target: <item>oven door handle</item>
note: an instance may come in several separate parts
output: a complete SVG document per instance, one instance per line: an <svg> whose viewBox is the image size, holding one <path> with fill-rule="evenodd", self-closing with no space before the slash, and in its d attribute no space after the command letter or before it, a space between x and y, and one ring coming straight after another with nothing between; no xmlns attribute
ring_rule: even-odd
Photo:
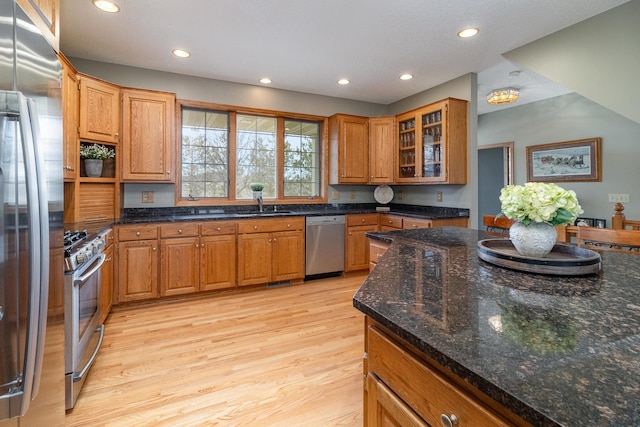
<svg viewBox="0 0 640 427"><path fill-rule="evenodd" d="M92 365L96 358L101 347L103 341L104 333L104 325L100 325L95 331L100 333L98 342L95 349L94 349L93 353L83 368L79 373L73 373L73 382L81 381L84 376Z"/></svg>
<svg viewBox="0 0 640 427"><path fill-rule="evenodd" d="M81 283L85 282L87 278L88 278L92 275L98 270L99 270L105 261L106 257L106 253L105 255L104 253L100 255L100 259L97 265L90 270L90 271L85 274L74 280L74 283L80 282Z"/></svg>

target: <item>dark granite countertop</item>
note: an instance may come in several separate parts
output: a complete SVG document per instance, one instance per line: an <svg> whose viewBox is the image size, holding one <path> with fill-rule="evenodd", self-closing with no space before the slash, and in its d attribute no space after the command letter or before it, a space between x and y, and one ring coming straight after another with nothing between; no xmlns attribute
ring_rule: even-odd
<svg viewBox="0 0 640 427"><path fill-rule="evenodd" d="M621 253L602 252L602 272L593 275L570 277L547 276L510 270L481 261L477 255L477 241L485 237L482 231L452 227L368 233L369 237L393 243L354 296L354 306L466 381L536 426L556 425L571 426L640 425L640 256Z"/></svg>
<svg viewBox="0 0 640 427"><path fill-rule="evenodd" d="M133 208L125 209L123 216L117 220L111 220L109 225L122 224L135 224L169 222L222 220L283 217L290 216L315 216L376 213L377 204L365 203L361 204L316 204L294 205L265 205L263 213L258 213L257 206L230 206L150 208ZM469 210L464 208L457 208L426 206L393 204L389 205L390 211L385 213L429 219L437 219L469 217ZM85 221L87 222L65 224L65 229L84 229L86 224L90 226L98 222L110 222L108 221Z"/></svg>

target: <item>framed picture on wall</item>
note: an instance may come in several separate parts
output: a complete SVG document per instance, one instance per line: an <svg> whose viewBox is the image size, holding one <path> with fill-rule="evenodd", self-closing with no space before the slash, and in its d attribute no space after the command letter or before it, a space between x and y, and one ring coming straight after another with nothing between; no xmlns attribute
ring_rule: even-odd
<svg viewBox="0 0 640 427"><path fill-rule="evenodd" d="M601 181L601 138L592 138L590 139L553 143L526 147L527 157L527 181L532 182L540 181L549 182L590 181Z"/></svg>

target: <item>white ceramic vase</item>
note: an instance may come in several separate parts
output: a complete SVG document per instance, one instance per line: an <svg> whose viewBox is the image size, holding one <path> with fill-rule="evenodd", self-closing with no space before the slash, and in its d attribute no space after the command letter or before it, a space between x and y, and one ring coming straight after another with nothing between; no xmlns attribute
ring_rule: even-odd
<svg viewBox="0 0 640 427"><path fill-rule="evenodd" d="M553 248L557 239L557 234L555 228L552 224L545 222L531 222L528 226L519 221L511 226L509 230L510 239L517 251L523 256L541 258L546 256Z"/></svg>
<svg viewBox="0 0 640 427"><path fill-rule="evenodd" d="M84 159L85 166L85 170L88 177L99 177L102 175L103 163L103 159Z"/></svg>

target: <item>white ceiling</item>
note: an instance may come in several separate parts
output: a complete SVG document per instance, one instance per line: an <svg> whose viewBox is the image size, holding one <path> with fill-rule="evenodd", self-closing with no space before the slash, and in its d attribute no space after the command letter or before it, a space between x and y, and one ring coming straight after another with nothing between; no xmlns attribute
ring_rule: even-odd
<svg viewBox="0 0 640 427"><path fill-rule="evenodd" d="M90 0L62 0L61 5L61 49L67 56L254 85L264 76L274 80L270 87L370 102L386 105L471 72L478 73L478 113L482 114L502 108L487 105L485 95L493 89L507 87L521 87L521 98L512 105L519 105L570 92L524 69L518 77L510 78L509 72L520 68L502 59L501 54L624 3L628 0L314 0L116 0L122 10L116 14L107 14L96 9ZM480 33L472 39L460 39L456 35L459 30L469 26L479 27ZM185 48L193 54L189 59L177 59L170 52L175 48ZM398 75L409 72L415 76L411 81L400 81ZM353 83L343 87L336 83L339 78L348 78Z"/></svg>

